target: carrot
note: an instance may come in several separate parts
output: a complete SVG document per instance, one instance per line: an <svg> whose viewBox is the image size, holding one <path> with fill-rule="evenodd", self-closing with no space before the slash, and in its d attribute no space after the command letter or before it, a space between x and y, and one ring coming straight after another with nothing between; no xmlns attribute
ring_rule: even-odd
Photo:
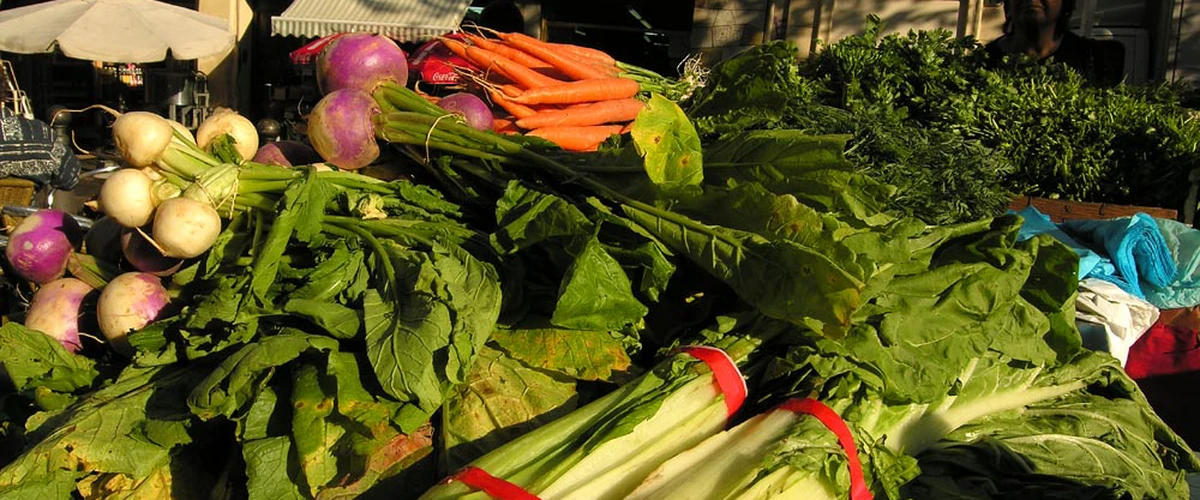
<svg viewBox="0 0 1200 500"><path fill-rule="evenodd" d="M593 151L611 135L620 133L623 127L619 125L597 125L599 126L563 127L546 127L532 130L526 133L527 136L538 137L556 144L565 150L572 151Z"/></svg>
<svg viewBox="0 0 1200 500"><path fill-rule="evenodd" d="M490 99L511 115L519 119L535 115L537 112L527 106L513 102L499 90L491 89L489 92Z"/></svg>
<svg viewBox="0 0 1200 500"><path fill-rule="evenodd" d="M499 42L477 35L467 34L463 34L476 46L508 58L517 63L535 70L544 70L553 68L549 64L521 50Z"/></svg>
<svg viewBox="0 0 1200 500"><path fill-rule="evenodd" d="M523 88L532 88L563 83L559 80L548 77L498 54L475 46L467 45L459 41L450 39L442 39L442 42L456 54L468 60L484 71L494 70Z"/></svg>
<svg viewBox="0 0 1200 500"><path fill-rule="evenodd" d="M519 134L520 130L517 128L512 120L501 118L495 118L493 121L493 131L503 134Z"/></svg>
<svg viewBox="0 0 1200 500"><path fill-rule="evenodd" d="M631 98L597 102L571 109L541 111L531 116L521 117L516 121L516 125L523 129L536 129L546 127L577 126L587 126L620 123L634 120L644 105L641 101Z"/></svg>
<svg viewBox="0 0 1200 500"><path fill-rule="evenodd" d="M594 64L601 67L616 67L616 61L612 56L598 49L571 44L561 43L551 43L550 45L578 59L592 62Z"/></svg>
<svg viewBox="0 0 1200 500"><path fill-rule="evenodd" d="M549 64L571 78L578 80L596 79L610 77L607 73L589 64L581 62L556 51L553 47L544 42L520 33L499 33L500 37L511 45L526 52L535 57Z"/></svg>
<svg viewBox="0 0 1200 500"><path fill-rule="evenodd" d="M626 78L596 78L563 83L524 90L519 96L511 97L514 102L528 105L539 104L569 104L631 98L641 90L638 81Z"/></svg>

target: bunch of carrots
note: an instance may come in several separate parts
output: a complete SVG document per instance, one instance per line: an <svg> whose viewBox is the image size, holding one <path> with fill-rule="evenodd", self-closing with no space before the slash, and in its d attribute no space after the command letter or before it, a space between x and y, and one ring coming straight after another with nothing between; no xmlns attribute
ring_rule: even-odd
<svg viewBox="0 0 1200 500"><path fill-rule="evenodd" d="M625 133L644 105L637 97L644 92L668 92L672 82L654 72L619 62L603 51L578 45L546 42L520 33L493 32L491 37L468 33L458 39L442 38L441 42L452 52L473 64L480 71L469 76L480 85L494 105L504 110L508 116L495 119L494 130L504 133L521 133L550 141L569 151L593 151L612 135Z"/></svg>

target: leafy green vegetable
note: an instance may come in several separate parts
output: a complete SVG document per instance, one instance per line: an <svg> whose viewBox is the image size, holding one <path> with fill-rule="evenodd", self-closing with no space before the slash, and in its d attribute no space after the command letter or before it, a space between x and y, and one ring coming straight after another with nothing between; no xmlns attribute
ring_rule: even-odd
<svg viewBox="0 0 1200 500"><path fill-rule="evenodd" d="M188 397L188 405L194 414L206 421L220 416L231 417L239 412L254 400L274 370L308 352L338 350L337 342L329 338L296 331L286 331L246 345L222 361L220 365L200 383Z"/></svg>
<svg viewBox="0 0 1200 500"><path fill-rule="evenodd" d="M573 409L576 396L574 381L562 375L531 368L495 350L485 348L480 354L480 358L465 384L459 386L447 397L441 431L444 450L440 455L443 470L453 471L511 440L534 429Z"/></svg>
<svg viewBox="0 0 1200 500"><path fill-rule="evenodd" d="M43 333L28 329L16 323L6 323L0 329L0 364L18 392L26 392L40 388L52 391L69 393L91 386L99 374L93 361L88 358L68 352L58 341Z"/></svg>
<svg viewBox="0 0 1200 500"><path fill-rule="evenodd" d="M551 325L531 320L510 329L499 329L494 332L491 340L507 355L531 367L564 375L578 380L609 381L617 372L631 368L631 361L624 348L624 342L608 331L573 330L557 328Z"/></svg>
<svg viewBox="0 0 1200 500"><path fill-rule="evenodd" d="M649 100L634 121L630 133L638 152L644 159L645 170L652 182L667 189L698 184L703 180L704 170L700 139L692 123L677 104L656 93Z"/></svg>
<svg viewBox="0 0 1200 500"><path fill-rule="evenodd" d="M606 251L594 235L573 251L574 260L563 278L558 299L551 321L554 325L570 329L587 330L619 330L638 321L648 312L648 308L632 296L632 285L625 271L616 260Z"/></svg>
<svg viewBox="0 0 1200 500"><path fill-rule="evenodd" d="M367 290L363 305L368 358L385 392L400 401L412 403L428 417L441 405L446 383L462 383L478 351L486 341L499 314L500 294L497 274L492 266L479 260L457 246L445 246L435 243L428 253L420 253L393 245L388 248L388 258L396 270L394 290L400 291L400 302L386 303L376 290ZM403 429L411 432L419 422L410 422ZM444 360L442 366L435 365L435 360Z"/></svg>

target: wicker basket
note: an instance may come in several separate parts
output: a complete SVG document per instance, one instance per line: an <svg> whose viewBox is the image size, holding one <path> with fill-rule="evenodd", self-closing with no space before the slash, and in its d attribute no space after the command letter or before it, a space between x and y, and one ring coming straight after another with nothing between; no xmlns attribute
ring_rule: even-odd
<svg viewBox="0 0 1200 500"><path fill-rule="evenodd" d="M24 179L14 178L0 178L0 205L9 205L30 206L33 202L36 191L36 183Z"/></svg>

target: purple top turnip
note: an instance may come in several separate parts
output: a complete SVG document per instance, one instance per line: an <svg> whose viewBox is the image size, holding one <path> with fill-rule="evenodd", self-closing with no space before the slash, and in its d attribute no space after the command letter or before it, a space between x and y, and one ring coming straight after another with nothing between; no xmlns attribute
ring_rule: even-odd
<svg viewBox="0 0 1200 500"><path fill-rule="evenodd" d="M61 278L42 285L35 293L25 319L25 326L30 329L41 332L56 339L70 352L77 352L81 346L79 327L80 308L83 301L93 290L91 286L81 280L73 278Z"/></svg>
<svg viewBox="0 0 1200 500"><path fill-rule="evenodd" d="M372 93L380 83L390 82L403 87L407 84L408 74L407 58L403 50L388 37L369 33L352 33L339 37L328 44L319 55L316 62L316 72L319 89L324 94L343 89L354 89Z"/></svg>
<svg viewBox="0 0 1200 500"><path fill-rule="evenodd" d="M373 162L380 154L372 118L382 112L377 102L368 94L359 90L343 89L331 92L320 100L314 107L308 118L307 132L315 150L327 161L342 169L352 170L362 168Z"/></svg>
<svg viewBox="0 0 1200 500"><path fill-rule="evenodd" d="M101 292L97 305L97 317L101 331L114 347L121 352L129 352L127 334L139 330L158 318L170 302L169 296L159 277L149 273L137 272L130 272L119 275L108 283Z"/></svg>
<svg viewBox="0 0 1200 500"><path fill-rule="evenodd" d="M475 95L467 92L457 92L444 97L438 101L437 105L445 110L463 117L469 126L478 130L492 130L494 116L489 107L482 99Z"/></svg>
<svg viewBox="0 0 1200 500"><path fill-rule="evenodd" d="M42 209L22 220L12 231L6 251L6 256L14 271L21 277L29 281L40 284L47 283L63 276L71 254L81 241L83 233L77 221L62 211L51 209Z"/></svg>
<svg viewBox="0 0 1200 500"><path fill-rule="evenodd" d="M293 140L282 140L265 143L259 149L251 161L258 163L288 167L299 165L308 165L321 162L322 158L312 147L302 142Z"/></svg>
<svg viewBox="0 0 1200 500"><path fill-rule="evenodd" d="M156 247L145 237L144 233L134 229L125 229L120 236L120 241L123 256L135 269L162 277L171 275L178 271L182 265L183 259L164 256L160 249Z"/></svg>

